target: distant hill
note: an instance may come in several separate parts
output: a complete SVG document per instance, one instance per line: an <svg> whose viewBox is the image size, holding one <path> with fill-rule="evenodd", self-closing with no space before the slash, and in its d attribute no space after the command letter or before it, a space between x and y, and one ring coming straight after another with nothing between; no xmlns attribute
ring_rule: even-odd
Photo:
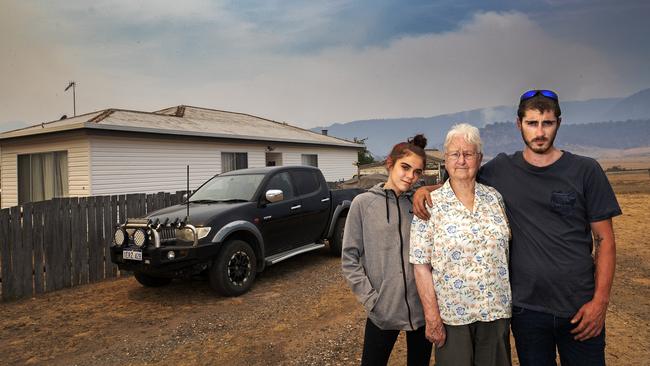
<svg viewBox="0 0 650 366"><path fill-rule="evenodd" d="M619 101L605 114L603 120L623 120L645 118L650 118L650 89L645 89Z"/></svg>
<svg viewBox="0 0 650 366"><path fill-rule="evenodd" d="M581 151L588 147L606 149L627 149L645 146L650 146L650 119L643 120L633 120L614 122L603 122L586 124L562 125L555 142L557 147L573 151L579 146ZM494 156L500 152L510 153L522 149L523 144L520 132L511 121L486 125L480 130L486 156Z"/></svg>
<svg viewBox="0 0 650 366"><path fill-rule="evenodd" d="M329 135L351 139L355 137L360 138L367 138L366 143L370 151L377 156L385 156L393 144L417 133L424 133L429 140L429 147L435 147L440 148L446 133L452 125L461 122L466 122L481 128L489 124L507 121L513 122L516 117L516 106L500 106L496 107L477 109L450 114L428 117L362 120L343 123L336 123L329 126L313 128L318 132L327 128ZM650 89L646 89L625 98L609 98L562 102L563 128L570 125L589 124L595 122L606 121L644 120L650 117ZM650 144L650 140L646 140L643 146ZM584 141L588 146L593 142ZM514 143L519 143L519 136Z"/></svg>

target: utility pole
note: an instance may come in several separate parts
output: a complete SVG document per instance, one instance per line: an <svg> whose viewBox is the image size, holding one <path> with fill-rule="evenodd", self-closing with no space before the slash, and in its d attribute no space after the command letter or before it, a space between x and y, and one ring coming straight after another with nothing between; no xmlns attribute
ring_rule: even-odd
<svg viewBox="0 0 650 366"><path fill-rule="evenodd" d="M76 91L75 93L76 82L74 81L70 81L68 85L65 89L64 91L68 91L72 86L73 94L73 111L75 118L76 116Z"/></svg>

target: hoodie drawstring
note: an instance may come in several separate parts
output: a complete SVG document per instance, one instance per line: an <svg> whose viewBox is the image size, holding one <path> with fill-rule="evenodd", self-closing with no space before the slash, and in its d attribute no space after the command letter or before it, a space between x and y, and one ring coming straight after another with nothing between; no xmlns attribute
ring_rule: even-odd
<svg viewBox="0 0 650 366"><path fill-rule="evenodd" d="M410 202L412 208L413 203L411 197L407 195L406 197L409 202ZM413 209L411 209L413 208L409 209L409 213L413 213Z"/></svg>
<svg viewBox="0 0 650 366"><path fill-rule="evenodd" d="M384 190L385 196L386 215L387 223L390 223L389 204L388 190Z"/></svg>

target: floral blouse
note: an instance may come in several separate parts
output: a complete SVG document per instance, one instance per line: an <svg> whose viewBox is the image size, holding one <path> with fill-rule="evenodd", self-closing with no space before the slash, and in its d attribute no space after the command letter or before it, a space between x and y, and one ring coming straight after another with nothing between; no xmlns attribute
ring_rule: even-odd
<svg viewBox="0 0 650 366"><path fill-rule="evenodd" d="M485 322L511 317L511 293L508 269L508 249L510 234L502 197L494 188L476 182L473 212L467 209L456 196L450 185L448 180L441 188L431 193L433 207L429 208L430 218L427 222L414 216L411 228L410 243L410 262L414 264L430 264L432 268L432 275L441 317L446 325L464 325L479 321Z"/></svg>

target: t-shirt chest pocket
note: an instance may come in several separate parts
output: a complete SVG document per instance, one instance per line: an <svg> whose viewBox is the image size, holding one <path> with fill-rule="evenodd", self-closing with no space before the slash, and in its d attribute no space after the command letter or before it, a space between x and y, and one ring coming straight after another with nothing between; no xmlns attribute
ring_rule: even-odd
<svg viewBox="0 0 650 366"><path fill-rule="evenodd" d="M571 215L574 211L576 205L577 199L577 195L575 191L569 191L565 192L559 191L552 191L550 199L550 204L552 211L561 216L564 217Z"/></svg>

